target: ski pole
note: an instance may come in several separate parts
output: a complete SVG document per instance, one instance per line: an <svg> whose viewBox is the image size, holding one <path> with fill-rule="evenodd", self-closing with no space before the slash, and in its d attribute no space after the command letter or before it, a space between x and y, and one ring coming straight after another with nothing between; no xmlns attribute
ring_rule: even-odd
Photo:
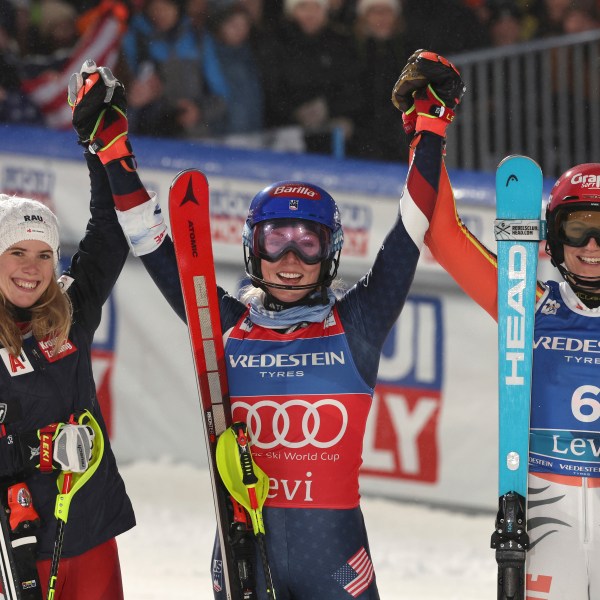
<svg viewBox="0 0 600 600"><path fill-rule="evenodd" d="M252 458L247 427L244 422L236 422L224 431L217 442L216 459L218 471L225 486L233 498L247 510L251 520L255 537L259 550L265 578L267 595L269 599L275 600L276 596L266 548L266 534L262 514L262 509L269 490L269 478L256 464Z"/></svg>
<svg viewBox="0 0 600 600"><path fill-rule="evenodd" d="M97 469L104 452L104 439L102 431L98 423L91 413L87 410L79 415L77 419L72 415L72 423L82 425L86 425L92 428L95 434L91 457L88 468L85 472L79 473L68 471L61 472L57 481L58 488L61 492L57 495L54 514L57 520L57 526L50 571L46 600L53 600L55 596L57 578L62 550L65 528L72 499L75 494L91 477Z"/></svg>
<svg viewBox="0 0 600 600"><path fill-rule="evenodd" d="M64 533L67 516L65 514L65 520L58 518L57 523L57 528L50 571L48 587L47 599L50 600L54 598L59 565L62 552ZM64 497L68 495L71 490L72 478L72 472L65 472L60 496Z"/></svg>

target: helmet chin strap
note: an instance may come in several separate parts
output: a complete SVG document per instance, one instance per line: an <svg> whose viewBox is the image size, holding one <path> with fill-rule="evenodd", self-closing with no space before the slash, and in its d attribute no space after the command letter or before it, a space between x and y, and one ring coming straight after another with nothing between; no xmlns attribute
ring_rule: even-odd
<svg viewBox="0 0 600 600"><path fill-rule="evenodd" d="M308 290L315 289L323 285L323 282L319 281L311 284L299 285L290 285L268 282L264 279L255 275L250 274L246 270L246 273L255 285L263 289L267 287L284 290Z"/></svg>
<svg viewBox="0 0 600 600"><path fill-rule="evenodd" d="M577 293L582 293L600 297L600 277L587 277L578 275L570 271L562 264L556 266L565 280L572 288Z"/></svg>
<svg viewBox="0 0 600 600"><path fill-rule="evenodd" d="M316 282L312 284L297 286L272 283L268 282L261 278L246 272L255 286L264 290L266 294L264 304L267 309L275 311L279 311L296 306L304 305L308 306L325 305L329 303L329 299L326 286L321 282ZM299 299L291 302L282 301L273 295L269 288L288 290L321 290L319 295L308 293Z"/></svg>

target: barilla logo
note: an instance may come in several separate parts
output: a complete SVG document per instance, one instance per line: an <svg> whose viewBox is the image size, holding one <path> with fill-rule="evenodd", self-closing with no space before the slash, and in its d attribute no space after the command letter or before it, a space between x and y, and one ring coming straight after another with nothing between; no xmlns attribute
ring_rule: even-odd
<svg viewBox="0 0 600 600"><path fill-rule="evenodd" d="M313 188L300 185L282 185L277 187L272 191L272 195L285 197L290 196L300 197L313 200L318 200L322 198L319 192Z"/></svg>
<svg viewBox="0 0 600 600"><path fill-rule="evenodd" d="M600 189L600 175L590 174L584 175L580 174L576 174L571 178L571 183L575 185L579 185L583 188L591 188Z"/></svg>

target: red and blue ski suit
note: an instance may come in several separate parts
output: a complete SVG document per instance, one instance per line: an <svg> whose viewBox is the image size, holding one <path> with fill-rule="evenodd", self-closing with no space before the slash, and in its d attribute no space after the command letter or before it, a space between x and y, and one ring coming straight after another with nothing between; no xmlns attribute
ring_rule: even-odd
<svg viewBox="0 0 600 600"><path fill-rule="evenodd" d="M336 301L324 320L286 333L278 330L276 315L271 328L252 323L246 306L219 287L220 313L225 345L228 381L234 420L246 420L253 437L253 454L258 465L270 476L270 489L263 511L272 573L278 600L342 600L350 597L372 600L379 599L361 510L358 481L364 433L384 341L399 316L409 291L436 197L442 158L441 137L427 133L421 137L408 173L399 216L383 242L370 271ZM154 252L142 257L147 270L178 314L185 319L172 243L168 239ZM217 546L214 558L215 599L224 597L218 562L220 555ZM259 599L267 598L258 560L257 582Z"/></svg>
<svg viewBox="0 0 600 600"><path fill-rule="evenodd" d="M600 506L600 311L586 307L566 282L549 281L544 283L538 282L534 330L527 518L530 548L527 554L527 598L539 600L593 600L600 597ZM497 320L497 265L495 255L479 242L458 218L448 173L443 166L440 179L439 194L426 242L435 257L465 291L493 317Z"/></svg>

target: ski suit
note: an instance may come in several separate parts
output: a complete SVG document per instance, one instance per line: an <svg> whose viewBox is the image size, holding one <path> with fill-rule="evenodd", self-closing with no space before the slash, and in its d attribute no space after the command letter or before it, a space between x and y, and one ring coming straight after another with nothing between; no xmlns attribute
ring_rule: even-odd
<svg viewBox="0 0 600 600"><path fill-rule="evenodd" d="M600 310L585 307L567 283L550 281L544 283L538 282L534 331L527 517L530 546L527 556L526 596L543 600L592 600L600 597L600 571L596 568L600 557L600 398L599 352ZM458 217L447 171L442 167L438 199L426 241L435 257L465 291L493 317L497 319L497 258L475 238Z"/></svg>
<svg viewBox="0 0 600 600"><path fill-rule="evenodd" d="M30 457L23 457L18 441L19 435L35 431L52 423L67 422L72 413L88 409L98 421L104 433L105 447L98 469L73 498L66 525L62 555L66 558L77 557L105 544L111 544L111 539L135 526L135 517L114 457L97 400L92 368L91 349L94 333L100 323L102 307L113 287L128 255L129 248L115 214L112 195L104 169L98 158L86 152L91 184L91 218L77 252L60 280L73 305L73 320L68 340L56 356L50 356L47 342L37 341L31 336L24 339L22 353L11 360L5 348L0 348L0 398L8 407L7 415L18 414L18 418L6 424L6 435L0 439L0 480L25 481L30 490L34 505L41 519L41 527L36 531L38 559L52 558L56 528L54 512L58 490L57 481L58 471L49 474L24 471ZM108 597L92 587L94 579L80 576L76 589L65 589L74 597L94 600ZM59 570L59 588L66 573ZM116 548L111 553L118 568ZM92 569L103 570L88 562Z"/></svg>
<svg viewBox="0 0 600 600"><path fill-rule="evenodd" d="M435 201L441 163L441 138L426 133L416 150L402 195L400 214L381 247L370 271L336 301L324 320L286 332L277 327L277 315L268 328L251 322L247 306L218 288L230 395L234 419L246 420L253 435L253 453L257 464L270 476L270 488L263 512L272 573L278 600L344 600L351 596L364 600L378 599L373 567L359 500L358 480L364 432L376 380L381 350L387 335L400 314L412 282L424 236ZM141 258L147 269L175 310L184 318L172 244L169 239L154 252ZM215 599L224 598L219 565L219 547L213 556ZM260 600L267 598L258 559L257 587Z"/></svg>

